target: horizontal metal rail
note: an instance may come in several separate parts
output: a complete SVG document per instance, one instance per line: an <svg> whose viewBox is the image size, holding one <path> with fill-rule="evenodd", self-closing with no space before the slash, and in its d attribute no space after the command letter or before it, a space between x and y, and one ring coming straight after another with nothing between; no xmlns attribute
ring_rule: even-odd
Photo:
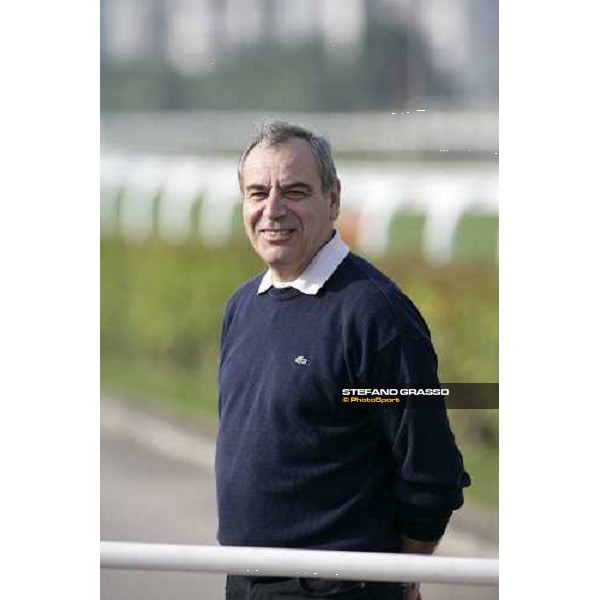
<svg viewBox="0 0 600 600"><path fill-rule="evenodd" d="M307 550L253 547L173 545L115 542L103 541L100 548L101 568L112 569L175 571L201 571L226 573L236 575L297 577L394 582L404 581L497 586L499 582L499 559L485 558L465 558L383 553Z"/></svg>

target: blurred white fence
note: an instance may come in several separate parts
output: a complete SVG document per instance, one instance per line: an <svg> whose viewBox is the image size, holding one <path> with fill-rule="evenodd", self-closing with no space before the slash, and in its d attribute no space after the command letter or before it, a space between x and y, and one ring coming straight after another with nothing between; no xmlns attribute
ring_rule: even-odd
<svg viewBox="0 0 600 600"><path fill-rule="evenodd" d="M463 558L384 553L305 550L273 548L150 544L102 541L100 547L101 568L139 570L178 571L203 571L227 573L237 575L299 577L306 576L345 580L386 581L418 581L426 583L444 583L499 586L499 560L490 558Z"/></svg>
<svg viewBox="0 0 600 600"><path fill-rule="evenodd" d="M233 231L234 214L240 202L236 171L236 158L229 159L179 155L136 155L120 153L107 153L101 157L101 218L103 234L119 235L132 240L144 240L156 234L162 239L176 241L188 238L193 229L198 231L201 239L214 245L226 243ZM430 260L444 261L452 257L455 234L462 217L468 214L497 215L499 198L497 165L474 166L467 162L458 166L424 166L400 167L382 163L355 163L339 162L338 169L342 185L342 211L356 215L356 245L358 250L372 255L381 254L389 247L392 220L405 211L414 211L425 215L424 253ZM192 222L192 215L197 215L196 228Z"/></svg>

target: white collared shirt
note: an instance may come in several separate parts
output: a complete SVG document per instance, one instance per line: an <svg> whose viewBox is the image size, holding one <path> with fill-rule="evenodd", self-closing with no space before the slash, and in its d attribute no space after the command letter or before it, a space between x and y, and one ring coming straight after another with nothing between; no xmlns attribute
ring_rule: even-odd
<svg viewBox="0 0 600 600"><path fill-rule="evenodd" d="M265 292L272 286L278 288L283 288L292 287L305 294L316 295L321 288L332 275L347 255L349 252L349 248L342 240L337 229L333 237L315 256L308 266L295 280L288 282L278 282L273 280L270 268L264 275L258 288L257 295Z"/></svg>

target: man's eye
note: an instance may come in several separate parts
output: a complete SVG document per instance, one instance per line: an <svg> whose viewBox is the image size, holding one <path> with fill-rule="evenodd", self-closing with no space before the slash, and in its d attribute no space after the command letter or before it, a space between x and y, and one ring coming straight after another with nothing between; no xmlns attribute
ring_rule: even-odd
<svg viewBox="0 0 600 600"><path fill-rule="evenodd" d="M259 200L263 199L268 196L267 195L265 192L252 192L249 196L250 199L253 200Z"/></svg>
<svg viewBox="0 0 600 600"><path fill-rule="evenodd" d="M303 198L306 196L306 192L305 192L301 190L291 190L286 193L286 196L292 199L298 199Z"/></svg>

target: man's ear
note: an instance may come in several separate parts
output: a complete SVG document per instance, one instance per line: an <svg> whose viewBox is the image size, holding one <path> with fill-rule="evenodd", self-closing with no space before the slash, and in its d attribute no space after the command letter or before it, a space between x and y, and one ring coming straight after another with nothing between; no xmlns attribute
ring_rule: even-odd
<svg viewBox="0 0 600 600"><path fill-rule="evenodd" d="M332 186L330 193L330 218L332 223L336 221L339 215L340 209L341 187L341 183L339 179L336 179L336 182Z"/></svg>

